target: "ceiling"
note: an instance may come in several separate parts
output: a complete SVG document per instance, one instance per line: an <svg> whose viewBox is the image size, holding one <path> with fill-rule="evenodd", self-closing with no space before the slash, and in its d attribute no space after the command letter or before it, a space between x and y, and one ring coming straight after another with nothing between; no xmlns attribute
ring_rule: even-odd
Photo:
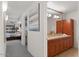
<svg viewBox="0 0 79 59"><path fill-rule="evenodd" d="M8 8L7 12L6 12L10 20L15 21L16 22L22 15L31 5L33 3L29 1L9 1L8 4ZM17 19L17 20L16 21L16 19Z"/></svg>
<svg viewBox="0 0 79 59"><path fill-rule="evenodd" d="M32 5L33 1L10 1L8 2L8 10L7 10L7 14L8 15L10 20L16 21L15 22L18 21L18 20L26 10L28 10L28 9ZM76 1L50 1L50 2L47 2L47 6L48 8L54 9L61 12L60 12L67 13L69 12L77 9L77 6L79 2L76 2ZM51 11L51 10L49 10L50 13L54 13L54 12ZM55 13L57 13L55 12ZM17 20L16 20L17 19Z"/></svg>
<svg viewBox="0 0 79 59"><path fill-rule="evenodd" d="M74 10L77 10L78 6L78 1L49 1L51 2L47 2L47 8L50 8L64 13L67 13ZM51 12L50 10L49 12Z"/></svg>
<svg viewBox="0 0 79 59"><path fill-rule="evenodd" d="M2 2L0 0L0 17L2 14Z"/></svg>

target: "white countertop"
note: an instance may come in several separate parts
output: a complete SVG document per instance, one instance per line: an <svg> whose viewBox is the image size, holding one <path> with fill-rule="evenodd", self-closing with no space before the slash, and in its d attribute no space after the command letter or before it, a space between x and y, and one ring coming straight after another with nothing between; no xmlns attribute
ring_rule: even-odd
<svg viewBox="0 0 79 59"><path fill-rule="evenodd" d="M70 37L70 35L62 34L58 34L54 35L48 35L48 40L57 39L61 38Z"/></svg>

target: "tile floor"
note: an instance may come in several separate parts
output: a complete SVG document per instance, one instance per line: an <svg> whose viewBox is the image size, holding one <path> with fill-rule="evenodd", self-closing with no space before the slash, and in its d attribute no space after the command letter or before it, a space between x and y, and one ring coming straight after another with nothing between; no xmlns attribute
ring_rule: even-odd
<svg viewBox="0 0 79 59"><path fill-rule="evenodd" d="M30 54L25 46L22 46L20 40L14 40L10 41L7 41L6 56L7 57L32 57L32 55Z"/></svg>

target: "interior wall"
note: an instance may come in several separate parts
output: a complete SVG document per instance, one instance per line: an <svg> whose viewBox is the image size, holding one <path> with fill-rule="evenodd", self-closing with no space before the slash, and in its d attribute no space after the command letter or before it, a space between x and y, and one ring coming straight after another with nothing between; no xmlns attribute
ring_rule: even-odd
<svg viewBox="0 0 79 59"><path fill-rule="evenodd" d="M28 30L28 44L27 45L28 45L28 50L32 54L32 56L35 56L35 57L46 57L47 56L47 21L46 20L47 20L47 16L46 16L46 9L47 7L46 7L46 3L45 2L40 2L40 31L30 31ZM34 5L32 5L32 9L35 4L34 2ZM28 18L29 19L29 18ZM29 21L29 20L28 21Z"/></svg>
<svg viewBox="0 0 79 59"><path fill-rule="evenodd" d="M21 41L22 45L25 45L25 40L26 42L25 35L26 35L25 28L25 13L21 18Z"/></svg>
<svg viewBox="0 0 79 59"><path fill-rule="evenodd" d="M74 19L74 47L77 48L78 48L78 46L79 40L78 42L79 38L79 10L77 9L73 11L68 13L65 15L67 20L71 18Z"/></svg>
<svg viewBox="0 0 79 59"><path fill-rule="evenodd" d="M78 3L78 15L79 13L79 1ZM79 48L79 38L78 40L78 50ZM78 53L79 55L79 50ZM79 25L78 28L79 29ZM79 32L79 30L77 31ZM78 18L79 20L79 17ZM79 21L78 20L78 22L79 22Z"/></svg>
<svg viewBox="0 0 79 59"><path fill-rule="evenodd" d="M5 49L6 51L5 46L6 48L5 44L4 31L4 18L3 18L5 14L2 13L2 9L1 5L2 7L2 2L0 2L0 57L4 57L5 55Z"/></svg>

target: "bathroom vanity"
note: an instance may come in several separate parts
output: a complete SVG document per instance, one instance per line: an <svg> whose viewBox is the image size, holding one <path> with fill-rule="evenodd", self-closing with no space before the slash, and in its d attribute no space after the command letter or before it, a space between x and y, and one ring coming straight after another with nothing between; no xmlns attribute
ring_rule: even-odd
<svg viewBox="0 0 79 59"><path fill-rule="evenodd" d="M69 19L71 20L60 20L56 22L56 33L54 33L48 34L48 56L51 57L56 55L64 51L68 50L68 49L73 47L74 43L74 24L73 19Z"/></svg>
<svg viewBox="0 0 79 59"><path fill-rule="evenodd" d="M70 35L66 35L62 34L63 35L59 34L61 35L56 36L58 35L54 36L52 36L48 37L48 56L51 57L49 56L54 56L72 47L71 36Z"/></svg>

